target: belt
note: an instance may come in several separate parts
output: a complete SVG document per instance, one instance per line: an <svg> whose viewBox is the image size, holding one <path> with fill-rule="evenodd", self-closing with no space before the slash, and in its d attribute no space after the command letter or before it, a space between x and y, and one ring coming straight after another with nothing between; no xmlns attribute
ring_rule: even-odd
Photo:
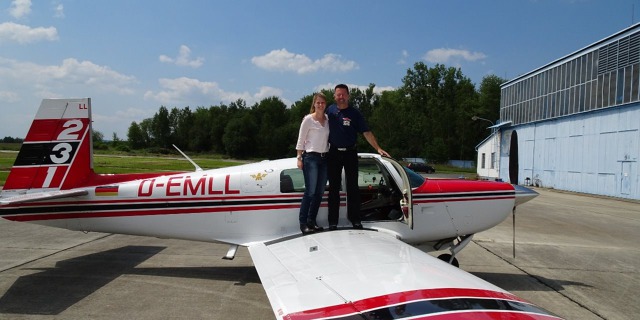
<svg viewBox="0 0 640 320"><path fill-rule="evenodd" d="M357 149L355 145L347 147L332 147L330 148L339 151L345 152L346 151L355 151Z"/></svg>
<svg viewBox="0 0 640 320"><path fill-rule="evenodd" d="M327 154L327 152L320 153L318 152L305 152L306 154L310 154L317 155L321 157L325 157Z"/></svg>

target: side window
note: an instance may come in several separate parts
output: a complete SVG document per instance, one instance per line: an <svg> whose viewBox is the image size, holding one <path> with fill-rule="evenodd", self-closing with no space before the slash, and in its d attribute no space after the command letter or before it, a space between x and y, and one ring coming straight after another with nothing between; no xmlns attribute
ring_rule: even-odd
<svg viewBox="0 0 640 320"><path fill-rule="evenodd" d="M386 184L385 179L379 167L377 162L373 159L360 158L359 161L358 184L361 189L382 184Z"/></svg>
<svg viewBox="0 0 640 320"><path fill-rule="evenodd" d="M302 170L296 168L294 169L287 169L282 171L280 175L280 190L282 193L303 192L305 191L304 180Z"/></svg>

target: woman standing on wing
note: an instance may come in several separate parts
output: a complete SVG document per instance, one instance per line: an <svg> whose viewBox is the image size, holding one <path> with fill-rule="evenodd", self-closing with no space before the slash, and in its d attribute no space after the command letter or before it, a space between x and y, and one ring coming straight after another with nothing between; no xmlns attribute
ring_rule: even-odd
<svg viewBox="0 0 640 320"><path fill-rule="evenodd" d="M326 103L326 97L321 93L316 93L313 97L312 105L310 109L310 113L303 118L300 128L296 146L297 154L297 167L303 170L305 185L305 191L302 199L299 216L300 228L303 234L306 234L318 231L323 231L322 227L317 226L316 219L322 198L326 187L327 179L327 153L329 149L328 137L329 135L329 127L327 117L325 113Z"/></svg>

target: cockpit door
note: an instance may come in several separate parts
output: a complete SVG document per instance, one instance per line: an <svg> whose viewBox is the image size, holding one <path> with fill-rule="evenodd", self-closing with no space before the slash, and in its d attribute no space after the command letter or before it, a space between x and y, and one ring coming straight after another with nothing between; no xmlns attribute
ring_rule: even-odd
<svg viewBox="0 0 640 320"><path fill-rule="evenodd" d="M376 157L370 157L378 162L381 168L385 168L391 171L392 169L386 163L391 164L391 166L395 172L389 172L391 176L396 183L400 190L401 194L399 202L400 208L402 212L402 217L401 221L406 224L413 230L413 210L412 191L409 178L403 166L395 160L390 158L384 157L380 158ZM367 158L367 157L361 155L361 158Z"/></svg>

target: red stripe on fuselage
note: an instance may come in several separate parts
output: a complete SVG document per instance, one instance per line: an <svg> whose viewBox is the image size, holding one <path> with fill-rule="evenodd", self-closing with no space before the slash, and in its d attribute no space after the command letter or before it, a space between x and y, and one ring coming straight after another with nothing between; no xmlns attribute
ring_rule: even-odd
<svg viewBox="0 0 640 320"><path fill-rule="evenodd" d="M413 192L418 193L432 194L445 193L454 193L477 192L482 192L513 191L514 189L512 185L504 182L468 180L454 179L426 179L424 183Z"/></svg>
<svg viewBox="0 0 640 320"><path fill-rule="evenodd" d="M479 197L471 198L457 198L454 200L450 199L452 198L438 199L415 200L412 202L415 204L429 203L450 202L454 202L475 201L498 200L506 200L515 199L515 196L500 196L498 197L483 197L477 198Z"/></svg>
<svg viewBox="0 0 640 320"><path fill-rule="evenodd" d="M158 215L193 214L236 211L256 211L300 208L300 194L290 195L248 196L216 197L188 198L142 199L104 200L91 201L23 203L4 206L3 209L23 209L27 211L31 209L35 211L42 208L49 208L57 213L30 213L26 212L12 215L5 215L4 219L23 222L49 220L106 217L116 217ZM191 203L202 200L203 206L187 206L181 207L177 206L159 209L155 208L125 209L116 211L107 209L101 210L92 209L92 206L101 205L148 205L168 203ZM266 204L235 204L231 202L250 200L256 202L263 200L273 200L276 199L289 202ZM77 207L87 208L83 211L71 210L64 212L66 208L79 208ZM216 206L207 205L206 201L221 204ZM341 201L341 206L346 206L345 201ZM290 203L294 199L297 203ZM321 207L327 207L324 203ZM0 210L1 216L4 210Z"/></svg>
<svg viewBox="0 0 640 320"><path fill-rule="evenodd" d="M24 214L12 216L3 217L8 220L22 222L67 219L117 217L130 217L141 216L164 215L187 214L195 214L236 211L256 211L273 210L299 208L300 204L288 204L286 205L237 206L225 207L184 208L173 208L164 210L160 209L149 210L149 209L132 210L110 211L77 212L67 213L43 214Z"/></svg>

